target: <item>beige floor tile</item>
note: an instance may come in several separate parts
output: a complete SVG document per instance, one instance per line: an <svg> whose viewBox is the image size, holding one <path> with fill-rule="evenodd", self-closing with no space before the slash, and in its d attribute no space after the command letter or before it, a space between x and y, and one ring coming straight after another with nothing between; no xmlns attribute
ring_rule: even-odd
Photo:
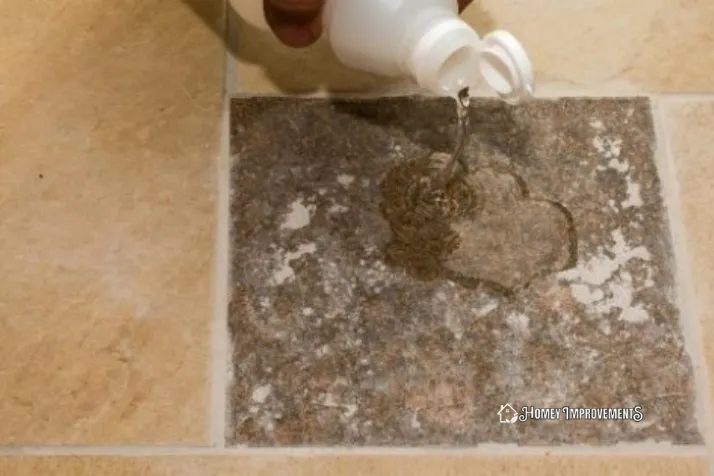
<svg viewBox="0 0 714 476"><path fill-rule="evenodd" d="M501 28L508 29L518 36L532 56L539 85L553 84L562 87L675 92L714 91L714 3L709 0L595 0L584 2L570 2L559 0L545 0L537 2L516 0L482 0L472 3L463 16L482 33ZM265 30L260 9L261 2L249 0L230 0L246 21L239 24L236 47L239 60L239 79L242 90L250 92L299 91L304 92L320 89L388 91L405 87L404 83L384 81L368 75L348 71L337 63L324 40L304 51L291 50L282 46Z"/></svg>
<svg viewBox="0 0 714 476"><path fill-rule="evenodd" d="M0 363L0 444L49 443L204 442L207 436L207 384L211 306L211 263L214 238L213 172L218 141L223 57L222 41L206 22L217 30L222 12L221 0L197 1L194 11L178 0L132 0L120 2L58 0L54 2L0 0L0 165Z"/></svg>
<svg viewBox="0 0 714 476"><path fill-rule="evenodd" d="M712 217L712 201L714 201L714 137L711 132L714 121L714 101L703 103L677 103L668 105L665 109L667 113L666 122L671 135L670 140L679 183L686 243L691 264L696 306L701 318L705 354L710 374L714 366L714 221ZM711 385L710 395L714 395L714 385ZM714 383L710 377L710 385Z"/></svg>
<svg viewBox="0 0 714 476"><path fill-rule="evenodd" d="M235 476L272 476L277 474L295 476L483 476L527 475L532 476L702 476L707 474L707 463L704 458L690 457L677 458L667 457L619 457L605 458L601 456L581 457L512 457L387 456L299 457L177 457L147 458L91 457L14 457L0 458L0 473L16 476L27 476L39 474L51 474L55 476Z"/></svg>

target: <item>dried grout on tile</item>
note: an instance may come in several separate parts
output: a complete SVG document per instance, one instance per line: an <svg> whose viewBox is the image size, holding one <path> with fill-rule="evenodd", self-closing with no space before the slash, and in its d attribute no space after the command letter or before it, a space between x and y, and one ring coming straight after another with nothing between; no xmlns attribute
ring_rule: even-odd
<svg viewBox="0 0 714 476"><path fill-rule="evenodd" d="M693 416L694 394L691 361L684 349L675 299L672 254L654 159L655 142L648 100L640 98L543 100L515 109L487 99L473 100L471 116L472 137L467 149L472 171L446 190L431 185L434 156L450 151L454 135L455 109L451 101L409 97L368 100L330 100L275 98L234 99L232 109L232 153L239 158L232 172L232 295L228 319L234 348L230 443L254 445L459 446L486 443L550 444L608 444L651 440L694 445L702 441ZM555 420L519 419L529 407L563 409ZM579 410L618 408L609 415Z"/></svg>

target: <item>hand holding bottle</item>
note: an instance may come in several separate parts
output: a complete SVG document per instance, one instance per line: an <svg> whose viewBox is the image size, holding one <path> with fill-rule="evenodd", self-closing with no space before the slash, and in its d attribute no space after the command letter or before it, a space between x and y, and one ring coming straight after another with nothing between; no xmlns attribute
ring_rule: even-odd
<svg viewBox="0 0 714 476"><path fill-rule="evenodd" d="M263 0L265 18L273 32L282 43L295 48L302 48L312 45L322 35L322 22L321 15L325 0ZM458 0L459 11L463 11L473 0Z"/></svg>

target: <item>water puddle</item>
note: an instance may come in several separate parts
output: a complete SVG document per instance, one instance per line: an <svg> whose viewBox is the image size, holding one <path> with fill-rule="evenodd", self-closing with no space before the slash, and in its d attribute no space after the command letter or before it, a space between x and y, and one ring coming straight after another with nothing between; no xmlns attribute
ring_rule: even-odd
<svg viewBox="0 0 714 476"><path fill-rule="evenodd" d="M386 249L386 260L390 265L403 268L419 279L448 278L468 288L486 286L505 293L510 293L528 285L535 278L567 269L575 265L577 258L577 236L571 213L563 205L553 201L532 197L524 181L513 171L488 168L474 168L465 151L468 135L468 91L457 100L458 124L456 145L452 154L437 153L398 164L390 170L381 184L382 202L380 211L391 227L392 238Z"/></svg>

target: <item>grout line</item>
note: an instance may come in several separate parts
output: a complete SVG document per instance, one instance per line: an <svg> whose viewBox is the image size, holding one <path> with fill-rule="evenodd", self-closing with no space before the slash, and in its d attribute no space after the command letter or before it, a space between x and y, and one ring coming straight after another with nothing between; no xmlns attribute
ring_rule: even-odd
<svg viewBox="0 0 714 476"><path fill-rule="evenodd" d="M714 427L712 423L712 410L709 404L711 399L705 354L702 341L701 314L698 309L692 281L691 256L688 249L685 225L682 214L681 192L674 152L668 132L672 132L669 126L661 101L653 100L652 105L652 112L657 140L657 163L668 215L670 233L675 261L678 306L680 310L680 321L686 349L691 358L695 382L695 415L698 420L698 427L704 438L707 447L711 450L714 443ZM709 464L714 472L714 452L709 451L710 460Z"/></svg>
<svg viewBox="0 0 714 476"><path fill-rule="evenodd" d="M535 99L581 98L586 99L602 99L656 97L669 101L714 101L714 93L663 93L628 91L603 91L583 89L547 89L536 94ZM331 98L338 99L369 99L420 96L426 98L432 98L437 96L415 90L393 90L377 92L341 93L316 92L303 94L253 91L242 91L238 88L234 88L230 93L232 99L243 99L257 97L265 97L319 99ZM472 98L496 98L496 95L481 91L475 91ZM237 71L234 75L234 83L237 82Z"/></svg>
<svg viewBox="0 0 714 476"><path fill-rule="evenodd" d="M525 447L516 445L494 444L483 444L476 447L465 448L417 447L301 447L279 448L249 448L245 447L225 448L218 448L195 446L20 446L14 447L0 446L0 456L32 455L37 456L184 456L303 457L358 456L405 456L418 457L441 456L481 456L485 457L502 456L520 457L525 456L655 456L684 457L699 457L708 455L707 447L702 445L675 445L667 443L621 443L616 445L599 447L580 445L544 446Z"/></svg>
<svg viewBox="0 0 714 476"><path fill-rule="evenodd" d="M230 213L231 185L230 177L234 159L231 150L230 132L231 96L242 89L238 69L238 61L233 52L237 38L235 30L238 26L233 23L235 16L230 14L233 10L229 0L224 0L226 16L225 31L226 55L224 77L225 103L224 132L223 141L224 153L220 179L222 194L222 201L224 208L221 216L224 221L221 235L223 239L224 261L223 277L224 281L223 300L221 304L223 318L220 324L220 329L223 340L221 367L223 383L221 398L220 416L222 424L220 430L221 447L226 446L230 430L229 423L232 416L228 397L233 381L233 365L232 360L233 352L228 323L229 304L231 297L231 278L232 260L230 247L232 234Z"/></svg>
<svg viewBox="0 0 714 476"><path fill-rule="evenodd" d="M221 117L221 128L220 149L216 171L217 186L216 209L216 237L214 253L214 283L212 335L211 408L211 428L210 433L211 445L219 448L225 446L227 403L228 350L227 325L228 299L229 288L228 283L229 266L230 262L228 233L229 225L229 176L230 162L228 145L229 139L229 111L227 95L224 95Z"/></svg>
<svg viewBox="0 0 714 476"><path fill-rule="evenodd" d="M662 100L668 102L673 102L677 101L682 102L691 102L700 101L705 102L714 101L714 93L669 93L665 94L660 94Z"/></svg>
<svg viewBox="0 0 714 476"><path fill-rule="evenodd" d="M229 287L228 283L230 259L229 252L229 212L230 134L229 118L230 114L229 83L229 75L235 62L227 47L224 53L224 73L222 89L222 104L220 124L220 137L219 152L216 162L216 239L214 252L213 301L213 310L211 352L211 366L210 431L210 443L212 447L225 448L227 406L227 385L229 349L227 333L227 320ZM224 0L223 8L224 42L228 35L228 0Z"/></svg>

